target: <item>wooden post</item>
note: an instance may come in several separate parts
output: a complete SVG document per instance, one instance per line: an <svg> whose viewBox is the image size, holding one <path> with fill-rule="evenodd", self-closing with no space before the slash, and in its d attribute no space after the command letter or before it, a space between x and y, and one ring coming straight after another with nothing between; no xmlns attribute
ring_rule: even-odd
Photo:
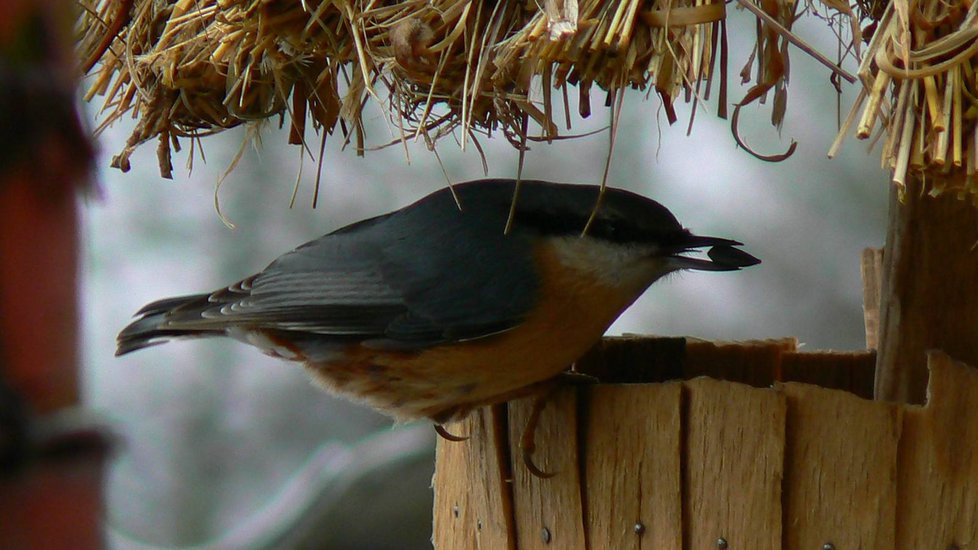
<svg viewBox="0 0 978 550"><path fill-rule="evenodd" d="M978 366L978 292L974 286L978 278L978 252L972 249L978 241L978 209L969 201L959 199L949 192L936 198L921 194L922 183L914 180L901 203L895 191L891 192L890 219L884 258L876 389L877 399L922 404L927 384L926 351L939 348L954 358Z"/></svg>

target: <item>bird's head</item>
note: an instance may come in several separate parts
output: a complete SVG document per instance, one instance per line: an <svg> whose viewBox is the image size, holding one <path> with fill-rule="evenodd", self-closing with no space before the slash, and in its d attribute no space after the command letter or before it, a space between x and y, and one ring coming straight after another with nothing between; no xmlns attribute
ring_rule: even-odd
<svg viewBox="0 0 978 550"><path fill-rule="evenodd" d="M513 182L490 184L486 181L482 183L482 191L496 195L495 201L483 194L476 203L493 203L495 208L507 211L515 199L511 231L515 234L534 234L549 240L556 248L561 259L576 269L618 283L630 282L643 288L665 274L678 270L731 271L758 264L760 260L738 248L742 243L731 239L696 235L683 227L669 210L658 202L625 190L608 187L602 192L597 186L525 181L514 198ZM706 248L706 257L692 257L685 254Z"/></svg>

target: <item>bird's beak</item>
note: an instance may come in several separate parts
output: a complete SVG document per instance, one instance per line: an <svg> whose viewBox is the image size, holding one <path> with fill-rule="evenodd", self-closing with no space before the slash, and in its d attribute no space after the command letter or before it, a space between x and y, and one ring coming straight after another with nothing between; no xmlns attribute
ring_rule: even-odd
<svg viewBox="0 0 978 550"><path fill-rule="evenodd" d="M732 271L759 264L761 260L738 248L742 243L729 239L691 235L687 241L683 243L682 250L668 257L676 269L686 269L710 271ZM707 252L708 259L694 258L680 255L685 252L709 246L710 248Z"/></svg>

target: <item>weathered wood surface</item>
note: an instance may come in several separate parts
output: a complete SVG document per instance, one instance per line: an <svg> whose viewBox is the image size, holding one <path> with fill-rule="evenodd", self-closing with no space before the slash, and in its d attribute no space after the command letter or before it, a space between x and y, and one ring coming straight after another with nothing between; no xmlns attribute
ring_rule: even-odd
<svg viewBox="0 0 978 550"><path fill-rule="evenodd" d="M480 408L462 422L450 424L446 428L455 435L469 437L465 442L439 441L436 452L437 457L433 485L435 494L433 523L435 527L432 539L435 548L450 549L516 549L515 528L513 521L511 493L508 489L509 468L506 462L506 434L502 432L503 423L498 416L505 413L504 407Z"/></svg>
<svg viewBox="0 0 978 550"><path fill-rule="evenodd" d="M978 549L978 408L975 404L978 393L978 370L953 360L943 353L931 351L928 362L930 370L929 401L925 407L907 407L903 420L903 434L899 451L897 530L897 548L903 550L930 549Z"/></svg>
<svg viewBox="0 0 978 550"><path fill-rule="evenodd" d="M881 399L903 403L923 403L927 384L926 351L939 348L956 359L978 366L978 294L973 287L978 278L978 258L973 247L978 238L978 211L970 201L958 199L952 192L935 198L913 190L923 188L922 182L914 181L901 201L897 199L896 191L891 192L889 226L883 264L877 378L877 396ZM952 187L961 182L947 181L947 186Z"/></svg>
<svg viewBox="0 0 978 550"><path fill-rule="evenodd" d="M685 466L683 507L685 548L711 548L724 539L729 548L776 549L781 545L781 482L783 473L785 409L785 397L776 392L705 378L684 382L688 400L684 426L686 443L684 451Z"/></svg>
<svg viewBox="0 0 978 550"><path fill-rule="evenodd" d="M895 548L897 450L901 432L902 410L896 405L862 399L850 394L803 384L788 383L778 387L787 399L785 470L782 500L785 506L784 525L784 548L791 550L819 549L829 544L838 549L889 550Z"/></svg>
<svg viewBox="0 0 978 550"><path fill-rule="evenodd" d="M783 374L781 370L782 356L786 353L795 351L797 347L797 340L792 338L750 342L711 342L691 339L687 345L684 361L683 378L688 379L704 376L742 383L761 388L770 386L773 382L783 380Z"/></svg>
<svg viewBox="0 0 978 550"><path fill-rule="evenodd" d="M535 441L548 443L538 446L532 457L533 463L552 476L544 479L533 474L525 467L519 445L535 398L520 399L509 404L509 448L511 449L512 485L517 544L520 549L584 548L585 536L580 487L576 414L577 408L576 388L571 386L558 389L549 399L540 416L535 435Z"/></svg>
<svg viewBox="0 0 978 550"><path fill-rule="evenodd" d="M590 389L584 409L587 415L583 441L586 497L588 504L586 517L588 548L681 550L682 546L681 475L681 383L667 383L652 385L624 384L600 385Z"/></svg>
<svg viewBox="0 0 978 550"><path fill-rule="evenodd" d="M863 251L861 262L861 275L863 286L863 305L866 348L874 350L878 348L879 340L880 318L884 252L882 249L868 248Z"/></svg>
<svg viewBox="0 0 978 550"><path fill-rule="evenodd" d="M874 394L874 385L875 353L871 351L861 352L824 352L816 353L786 352L781 357L781 370L783 377L777 382L797 382L814 385L829 389L839 389L866 399L872 399Z"/></svg>
<svg viewBox="0 0 978 550"><path fill-rule="evenodd" d="M865 400L851 393L791 382L764 389L710 378L651 384L602 384L564 388L544 410L536 437L535 463L556 475L548 479L535 478L527 472L516 447L531 401L517 402L495 417L486 410L450 431L473 436L467 442L439 442L435 480L435 547L441 549L494 548L644 548L716 550L722 537L728 549L819 549L830 543L835 549L978 549L978 370L932 352L929 401L925 407ZM806 377L867 389L866 375L841 377L831 360L862 371L872 355L831 354L819 359L792 357L796 352L782 350L779 370L790 379L793 368L808 365ZM626 341L611 344L618 357L628 356ZM741 349L732 361L717 361L717 365L740 365ZM683 367L657 365L677 373Z"/></svg>

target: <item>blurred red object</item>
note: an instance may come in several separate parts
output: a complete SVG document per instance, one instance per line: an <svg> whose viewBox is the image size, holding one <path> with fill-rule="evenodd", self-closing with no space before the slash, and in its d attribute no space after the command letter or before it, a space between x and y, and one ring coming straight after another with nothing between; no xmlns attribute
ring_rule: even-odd
<svg viewBox="0 0 978 550"><path fill-rule="evenodd" d="M110 445L107 437L79 411L77 334L78 200L91 172L92 147L77 114L75 97L78 69L72 48L73 3L53 0L5 0L0 3L0 120L4 121L0 128L0 548L98 548L102 546L102 469Z"/></svg>
<svg viewBox="0 0 978 550"><path fill-rule="evenodd" d="M0 549L95 549L103 547L103 513L102 476L105 462L110 453L111 440L93 419L89 418L78 408L29 419L20 456L6 457L8 461L0 464ZM13 427L8 422L0 431Z"/></svg>
<svg viewBox="0 0 978 550"><path fill-rule="evenodd" d="M44 413L78 403L77 346L78 194L88 181L92 162L92 147L76 110L77 62L71 48L73 4L52 0L13 0L0 3L0 119L5 121L0 127L0 366L0 374L23 396L34 411Z"/></svg>

